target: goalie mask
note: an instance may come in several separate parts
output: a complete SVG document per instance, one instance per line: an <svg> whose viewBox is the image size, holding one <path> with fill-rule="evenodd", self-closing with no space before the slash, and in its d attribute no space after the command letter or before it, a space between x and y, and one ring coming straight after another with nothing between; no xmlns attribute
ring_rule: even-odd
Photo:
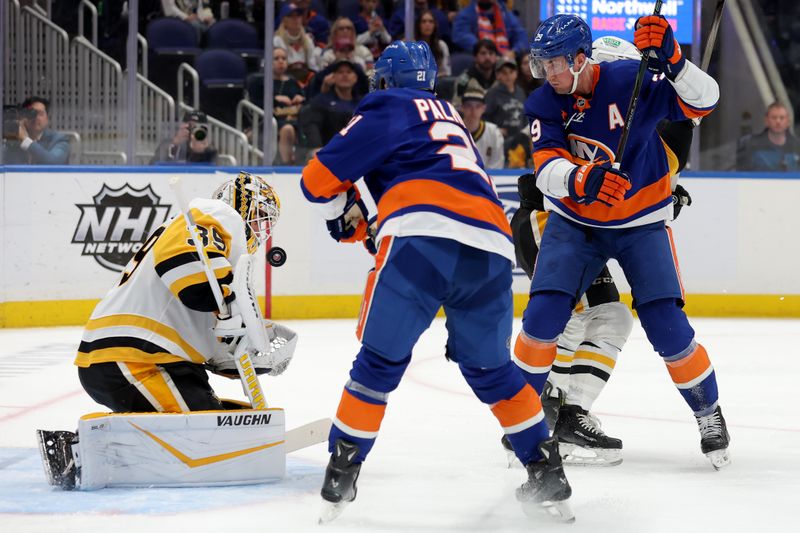
<svg viewBox="0 0 800 533"><path fill-rule="evenodd" d="M242 171L235 179L225 182L215 191L213 198L221 200L235 209L245 222L245 231L249 253L254 254L259 246L266 242L271 235L272 229L279 219L280 213L280 200L273 188L261 177Z"/></svg>

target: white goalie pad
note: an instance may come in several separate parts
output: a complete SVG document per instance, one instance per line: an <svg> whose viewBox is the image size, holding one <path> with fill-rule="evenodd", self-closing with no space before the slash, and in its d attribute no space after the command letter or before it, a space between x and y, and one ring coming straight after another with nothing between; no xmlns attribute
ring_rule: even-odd
<svg viewBox="0 0 800 533"><path fill-rule="evenodd" d="M190 413L133 413L115 414L103 413L86 415L79 420L77 444L72 446L78 471L77 489L92 490L107 487L170 487L236 485L261 483L285 477L286 463L284 413L282 409L251 410L247 409Z"/></svg>

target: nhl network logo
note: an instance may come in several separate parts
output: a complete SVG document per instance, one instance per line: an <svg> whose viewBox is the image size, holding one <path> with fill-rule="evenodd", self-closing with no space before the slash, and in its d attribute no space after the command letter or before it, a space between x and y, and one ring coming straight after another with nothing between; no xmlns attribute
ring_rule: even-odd
<svg viewBox="0 0 800 533"><path fill-rule="evenodd" d="M93 256L100 265L112 271L121 272L134 254L138 251L149 234L167 219L171 205L159 203L161 199L149 185L141 189L136 189L127 184L115 190L105 184L93 198L94 204L76 204L82 213L71 243L83 244L82 255Z"/></svg>

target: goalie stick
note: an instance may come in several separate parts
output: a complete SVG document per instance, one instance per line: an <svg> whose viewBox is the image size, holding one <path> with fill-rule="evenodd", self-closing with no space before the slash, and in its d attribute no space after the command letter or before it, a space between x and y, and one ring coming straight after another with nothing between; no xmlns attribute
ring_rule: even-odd
<svg viewBox="0 0 800 533"><path fill-rule="evenodd" d="M216 302L220 318L226 318L230 316L228 307L222 295L222 290L210 264L210 260L203 246L201 237L182 191L181 178L176 176L170 179L170 186L175 194L178 205L201 262ZM253 409L265 409L267 405L264 394L250 356L244 348L244 343L239 343L234 356L235 364L245 393Z"/></svg>
<svg viewBox="0 0 800 533"><path fill-rule="evenodd" d="M286 432L285 437L285 450L287 454L322 442L326 441L333 421L329 418L324 418L303 425Z"/></svg>

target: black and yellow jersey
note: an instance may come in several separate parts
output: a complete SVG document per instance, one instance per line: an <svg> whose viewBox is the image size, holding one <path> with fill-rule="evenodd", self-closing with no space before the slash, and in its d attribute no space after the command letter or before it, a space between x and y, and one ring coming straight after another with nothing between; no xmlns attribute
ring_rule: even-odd
<svg viewBox="0 0 800 533"><path fill-rule="evenodd" d="M165 363L187 361L201 364L215 353L219 345L212 331L217 305L183 217L178 215L155 230L131 260L117 283L96 306L84 330L75 364L82 367L104 362ZM233 278L232 263L248 251L244 221L233 208L220 200L196 199L189 204L212 267L227 300L231 299L230 284Z"/></svg>

